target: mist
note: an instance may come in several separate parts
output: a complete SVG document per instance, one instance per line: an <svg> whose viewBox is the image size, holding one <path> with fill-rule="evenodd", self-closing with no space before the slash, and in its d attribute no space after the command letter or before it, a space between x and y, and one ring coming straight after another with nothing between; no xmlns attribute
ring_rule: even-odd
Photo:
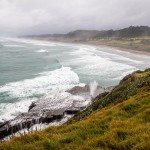
<svg viewBox="0 0 150 150"><path fill-rule="evenodd" d="M62 33L66 33L70 31L79 29L98 30L117 29L130 26L131 25L135 26L140 25L144 25L149 26L150 22L149 18L150 12L149 5L150 7L150 1L148 0L105 0L46 0L0 0L0 35L24 35L37 34Z"/></svg>

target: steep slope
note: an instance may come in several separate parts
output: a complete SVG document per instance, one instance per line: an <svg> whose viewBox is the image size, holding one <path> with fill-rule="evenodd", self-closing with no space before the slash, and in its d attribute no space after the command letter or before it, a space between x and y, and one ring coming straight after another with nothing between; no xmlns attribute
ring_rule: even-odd
<svg viewBox="0 0 150 150"><path fill-rule="evenodd" d="M121 81L119 85L115 87L111 93L106 93L97 97L94 101L92 105L83 112L74 117L68 124L58 127L51 127L43 131L37 132L16 138L8 142L0 144L0 150L11 149L16 149L21 150L28 149L32 150L33 149L45 149L53 150L64 149L68 150L75 149L79 150L106 149L127 150L131 149L148 150L150 149L150 69L143 71L134 72L133 74L127 76Z"/></svg>

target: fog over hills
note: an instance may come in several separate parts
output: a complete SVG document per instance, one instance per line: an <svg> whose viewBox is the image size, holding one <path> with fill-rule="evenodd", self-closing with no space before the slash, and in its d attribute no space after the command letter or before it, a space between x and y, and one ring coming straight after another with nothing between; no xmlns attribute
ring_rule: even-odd
<svg viewBox="0 0 150 150"><path fill-rule="evenodd" d="M127 27L131 25L136 26L142 25L143 26L150 26L150 22L149 18L150 12L149 5L150 7L150 0L108 0L110 1L102 0L58 0L0 0L0 35L31 35L46 34L50 33L53 34L57 33L65 34L69 32L69 31L73 31L77 29L94 30L105 30L114 29L116 30Z"/></svg>
<svg viewBox="0 0 150 150"><path fill-rule="evenodd" d="M117 30L105 30L101 31L95 30L77 30L70 32L66 34L53 34L37 35L26 36L26 37L47 38L55 40L64 38L65 39L83 40L94 39L100 39L117 38L131 38L135 37L150 36L150 27L146 26L130 26L130 27Z"/></svg>

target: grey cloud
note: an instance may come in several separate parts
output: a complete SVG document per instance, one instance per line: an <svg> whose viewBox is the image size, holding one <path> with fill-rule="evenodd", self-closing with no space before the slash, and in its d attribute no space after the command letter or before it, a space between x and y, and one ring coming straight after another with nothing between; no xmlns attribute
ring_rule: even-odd
<svg viewBox="0 0 150 150"><path fill-rule="evenodd" d="M150 18L149 20L150 12L150 0L0 0L0 34L34 34L57 33L64 33L72 30L81 29L93 29L100 30L113 28L114 29L125 27L132 25L150 25Z"/></svg>

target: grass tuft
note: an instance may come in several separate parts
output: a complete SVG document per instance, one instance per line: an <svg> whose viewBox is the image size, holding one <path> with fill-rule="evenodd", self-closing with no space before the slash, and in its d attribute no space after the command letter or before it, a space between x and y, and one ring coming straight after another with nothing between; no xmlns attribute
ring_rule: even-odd
<svg viewBox="0 0 150 150"><path fill-rule="evenodd" d="M50 127L43 131L40 131L12 139L11 141L5 142L0 144L0 150L131 150L129 149L138 150L150 150L150 79L149 75L150 71L149 69L144 72L139 71L127 76L121 81L119 85L115 87L111 93L107 93L98 96L95 100L93 104L84 111L77 115L64 125L59 127Z"/></svg>

